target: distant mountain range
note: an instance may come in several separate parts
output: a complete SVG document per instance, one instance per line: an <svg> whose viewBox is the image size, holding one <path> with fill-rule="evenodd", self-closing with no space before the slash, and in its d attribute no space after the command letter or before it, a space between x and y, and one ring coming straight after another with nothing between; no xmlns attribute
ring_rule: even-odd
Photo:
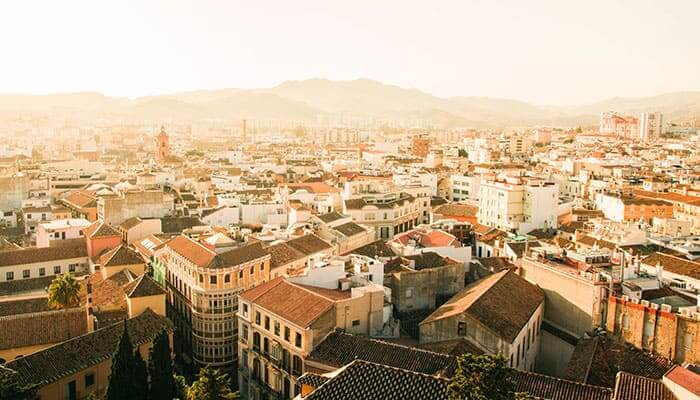
<svg viewBox="0 0 700 400"><path fill-rule="evenodd" d="M156 120L169 121L213 119L271 119L315 122L318 116L343 116L397 119L429 119L443 127L505 127L542 125L566 127L597 124L601 112L610 110L633 114L645 111L661 111L668 122L700 117L700 92L678 92L639 98L614 98L592 104L575 106L539 106L515 100L483 97L458 97L442 98L414 89L403 88L366 79L347 81L333 81L322 79L312 79L302 81L287 81L275 87L263 89L229 89L193 91L132 99L111 97L95 92L85 92L47 95L0 95L0 115L15 115L19 113L49 113L77 118L106 117L140 120Z"/></svg>

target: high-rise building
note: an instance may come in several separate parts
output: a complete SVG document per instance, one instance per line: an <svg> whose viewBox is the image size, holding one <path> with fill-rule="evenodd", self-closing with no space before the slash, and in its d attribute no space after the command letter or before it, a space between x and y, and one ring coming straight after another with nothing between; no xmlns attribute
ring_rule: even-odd
<svg viewBox="0 0 700 400"><path fill-rule="evenodd" d="M663 115L658 112L644 112L640 114L639 123L639 139L646 141L653 141L658 139L663 133Z"/></svg>

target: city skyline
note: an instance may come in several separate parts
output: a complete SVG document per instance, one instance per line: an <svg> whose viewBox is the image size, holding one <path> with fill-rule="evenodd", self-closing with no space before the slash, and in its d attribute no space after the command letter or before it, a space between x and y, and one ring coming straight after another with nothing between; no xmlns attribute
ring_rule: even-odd
<svg viewBox="0 0 700 400"><path fill-rule="evenodd" d="M341 4L313 3L302 9L295 5L273 2L250 4L209 2L206 8L194 3L153 1L142 4L97 5L82 1L59 5L24 2L6 6L0 21L0 33L15 40L2 42L0 48L6 56L4 78L0 80L0 93L44 93L98 91L110 96L135 97L193 90L272 87L285 81L318 78L345 80L367 78L444 97L475 96L514 99L541 105L587 104L613 97L642 97L671 92L700 90L700 77L694 73L700 65L700 58L693 46L693 18L700 10L700 4L688 0L670 3L621 1L613 4L594 2L572 6L550 1L482 3L443 2L429 7L394 2ZM34 13L39 5L45 12Z"/></svg>

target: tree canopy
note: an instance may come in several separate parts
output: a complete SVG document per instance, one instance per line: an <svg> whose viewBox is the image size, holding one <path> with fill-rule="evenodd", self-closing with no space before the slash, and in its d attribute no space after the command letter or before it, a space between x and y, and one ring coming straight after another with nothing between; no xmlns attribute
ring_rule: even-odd
<svg viewBox="0 0 700 400"><path fill-rule="evenodd" d="M194 400L233 400L238 399L238 392L234 393L230 387L230 379L227 374L223 373L217 369L209 367L204 367L199 371L198 378L191 386L188 391L188 398Z"/></svg>
<svg viewBox="0 0 700 400"><path fill-rule="evenodd" d="M465 354L457 358L457 369L448 387L448 398L452 400L524 400L532 398L526 394L516 392L516 383L513 377L513 370L507 366L505 358L498 355L481 355Z"/></svg>
<svg viewBox="0 0 700 400"><path fill-rule="evenodd" d="M158 334L154 340L153 346L150 351L148 369L151 381L150 385L149 400L171 400L177 396L176 389L176 384L174 375L168 334L166 330L162 329Z"/></svg>
<svg viewBox="0 0 700 400"><path fill-rule="evenodd" d="M48 304L51 309L64 309L80 306L80 284L69 272L54 278L48 289Z"/></svg>

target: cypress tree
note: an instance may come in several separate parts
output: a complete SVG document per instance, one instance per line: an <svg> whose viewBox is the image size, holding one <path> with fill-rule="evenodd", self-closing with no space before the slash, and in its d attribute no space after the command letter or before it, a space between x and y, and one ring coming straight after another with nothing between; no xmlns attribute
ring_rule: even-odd
<svg viewBox="0 0 700 400"><path fill-rule="evenodd" d="M162 329L158 334L154 340L153 346L150 351L148 367L151 382L149 396L149 400L171 400L176 397L176 386L170 349L169 344L169 337L166 330Z"/></svg>
<svg viewBox="0 0 700 400"><path fill-rule="evenodd" d="M134 375L134 379L133 383L135 395L134 400L147 400L149 391L148 380L148 373L146 364L141 355L138 349L134 353L134 366L133 371Z"/></svg>
<svg viewBox="0 0 700 400"><path fill-rule="evenodd" d="M136 398L138 395L134 389L134 368L135 362L134 357L133 346L130 340L127 330L127 322L125 319L124 324L124 329L116 350L112 357L111 373L109 379L107 391L105 398L107 400L120 400Z"/></svg>

